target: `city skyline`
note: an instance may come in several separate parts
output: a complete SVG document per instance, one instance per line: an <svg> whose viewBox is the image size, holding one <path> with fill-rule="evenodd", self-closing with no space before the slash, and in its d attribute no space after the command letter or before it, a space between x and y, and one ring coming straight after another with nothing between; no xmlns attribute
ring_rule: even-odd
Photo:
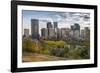
<svg viewBox="0 0 100 73"><path fill-rule="evenodd" d="M31 36L32 39L36 39L39 40L40 38L43 39L50 39L48 40L52 39L50 40L56 39L57 40L64 39L62 40L71 39L78 39L76 40L81 39L89 39L90 37L90 29L88 27L84 27L84 31L83 29L80 29L80 25L77 23L76 23L69 28L58 28L58 23L57 22L53 22L53 25L51 22L47 22L47 25L46 26L48 27L44 28L43 28L40 30L41 34L40 36L39 31L39 20L37 19L31 19L31 27L32 31L31 29L31 35L29 35L29 29L24 29L24 33L23 37L27 37Z"/></svg>
<svg viewBox="0 0 100 73"><path fill-rule="evenodd" d="M80 24L80 28L89 27L90 25L90 14L89 13L85 13L71 12L55 12L41 11L36 11L30 10L32 11L28 10L23 10L22 17L23 15L23 21L22 19L23 27L23 31L25 29L29 29L29 34L31 34L31 19L38 19L39 21L39 33L41 36L41 30L42 28L46 28L47 21L48 22L52 22L50 23L57 22L58 24L58 28L70 28L71 25L74 25L74 23L79 23Z"/></svg>

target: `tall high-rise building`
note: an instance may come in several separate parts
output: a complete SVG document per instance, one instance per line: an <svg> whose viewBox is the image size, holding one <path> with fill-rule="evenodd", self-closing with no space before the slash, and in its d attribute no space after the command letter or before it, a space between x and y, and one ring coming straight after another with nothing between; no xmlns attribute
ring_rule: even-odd
<svg viewBox="0 0 100 73"><path fill-rule="evenodd" d="M72 30L74 30L74 26L72 24L71 29Z"/></svg>
<svg viewBox="0 0 100 73"><path fill-rule="evenodd" d="M71 32L70 33L72 38L75 39L80 39L80 25L77 23L76 23L72 26L71 27Z"/></svg>
<svg viewBox="0 0 100 73"><path fill-rule="evenodd" d="M53 22L55 34L55 39L57 39L57 34L58 30L57 32L58 26L58 22Z"/></svg>
<svg viewBox="0 0 100 73"><path fill-rule="evenodd" d="M61 38L64 39L64 40L69 38L69 34L70 30L69 28L61 28Z"/></svg>
<svg viewBox="0 0 100 73"><path fill-rule="evenodd" d="M48 32L47 28L42 28L41 31L41 35L42 39L48 39Z"/></svg>
<svg viewBox="0 0 100 73"><path fill-rule="evenodd" d="M72 38L74 37L74 28L75 30L74 25L72 25L71 28L71 30L69 34L71 39Z"/></svg>
<svg viewBox="0 0 100 73"><path fill-rule="evenodd" d="M61 28L61 34L63 40L66 36L66 28Z"/></svg>
<svg viewBox="0 0 100 73"><path fill-rule="evenodd" d="M77 23L75 23L75 24L71 26L71 30L80 30L80 25Z"/></svg>
<svg viewBox="0 0 100 73"><path fill-rule="evenodd" d="M53 27L51 22L47 22L47 26L48 34L48 38L51 39L51 34L52 36L51 32L52 34L52 29Z"/></svg>
<svg viewBox="0 0 100 73"><path fill-rule="evenodd" d="M24 29L24 35L25 37L29 37L29 29Z"/></svg>
<svg viewBox="0 0 100 73"><path fill-rule="evenodd" d="M52 22L47 22L47 28L53 28L53 27L51 23Z"/></svg>
<svg viewBox="0 0 100 73"><path fill-rule="evenodd" d="M74 36L74 31L72 30L70 30L69 34L70 38L73 38Z"/></svg>
<svg viewBox="0 0 100 73"><path fill-rule="evenodd" d="M74 33L74 39L80 39L80 30L75 30Z"/></svg>
<svg viewBox="0 0 100 73"><path fill-rule="evenodd" d="M57 39L60 40L62 35L61 33L61 29L58 28L57 31Z"/></svg>
<svg viewBox="0 0 100 73"><path fill-rule="evenodd" d="M55 33L54 28L48 28L48 38L51 39L55 38Z"/></svg>
<svg viewBox="0 0 100 73"><path fill-rule="evenodd" d="M32 39L39 39L39 20L37 19L31 19L31 29Z"/></svg>
<svg viewBox="0 0 100 73"><path fill-rule="evenodd" d="M75 23L74 26L74 38L76 39L80 39L80 25L77 23Z"/></svg>
<svg viewBox="0 0 100 73"><path fill-rule="evenodd" d="M85 39L89 40L90 38L90 31L89 27L86 27L84 28L85 32Z"/></svg>
<svg viewBox="0 0 100 73"><path fill-rule="evenodd" d="M74 26L74 30L80 30L80 25L77 23L75 23Z"/></svg>
<svg viewBox="0 0 100 73"><path fill-rule="evenodd" d="M85 39L85 30L83 28L81 31L81 36L80 34L81 38L81 39Z"/></svg>
<svg viewBox="0 0 100 73"><path fill-rule="evenodd" d="M54 26L54 28L58 28L58 23L57 22L53 22Z"/></svg>
<svg viewBox="0 0 100 73"><path fill-rule="evenodd" d="M81 39L88 40L90 39L90 31L89 27L85 27L85 28L81 30Z"/></svg>

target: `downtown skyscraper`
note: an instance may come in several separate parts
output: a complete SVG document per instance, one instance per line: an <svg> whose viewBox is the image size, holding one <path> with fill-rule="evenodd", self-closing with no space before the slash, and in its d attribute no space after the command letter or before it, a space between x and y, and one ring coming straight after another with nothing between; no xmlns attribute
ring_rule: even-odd
<svg viewBox="0 0 100 73"><path fill-rule="evenodd" d="M32 39L39 39L39 20L37 19L31 19L31 29Z"/></svg>

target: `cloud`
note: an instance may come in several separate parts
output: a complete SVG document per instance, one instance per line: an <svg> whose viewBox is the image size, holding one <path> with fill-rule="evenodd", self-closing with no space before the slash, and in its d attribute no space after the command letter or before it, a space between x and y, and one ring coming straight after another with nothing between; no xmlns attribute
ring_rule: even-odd
<svg viewBox="0 0 100 73"><path fill-rule="evenodd" d="M35 12L36 11L31 12L31 15L29 10L27 14L26 12L26 16L24 13L25 16L23 18L23 30L25 28L29 28L31 31L31 19L39 19L41 25L38 26L41 28L45 28L46 27L46 23L49 22L56 22L54 21L58 22L58 26L61 27L67 27L65 28L70 27L70 25L73 25L75 23L79 23L81 27L90 26L90 14L89 13L85 13L73 12L47 12L49 11L45 12L46 11L42 12L44 11L40 12L42 11L37 12L39 11Z"/></svg>

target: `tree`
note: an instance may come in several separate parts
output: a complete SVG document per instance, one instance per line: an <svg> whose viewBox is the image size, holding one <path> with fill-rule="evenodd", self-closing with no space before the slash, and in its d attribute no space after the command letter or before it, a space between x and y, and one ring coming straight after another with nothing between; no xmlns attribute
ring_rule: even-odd
<svg viewBox="0 0 100 73"><path fill-rule="evenodd" d="M23 51L32 51L33 44L31 39L29 38L23 38L23 42L22 45Z"/></svg>

